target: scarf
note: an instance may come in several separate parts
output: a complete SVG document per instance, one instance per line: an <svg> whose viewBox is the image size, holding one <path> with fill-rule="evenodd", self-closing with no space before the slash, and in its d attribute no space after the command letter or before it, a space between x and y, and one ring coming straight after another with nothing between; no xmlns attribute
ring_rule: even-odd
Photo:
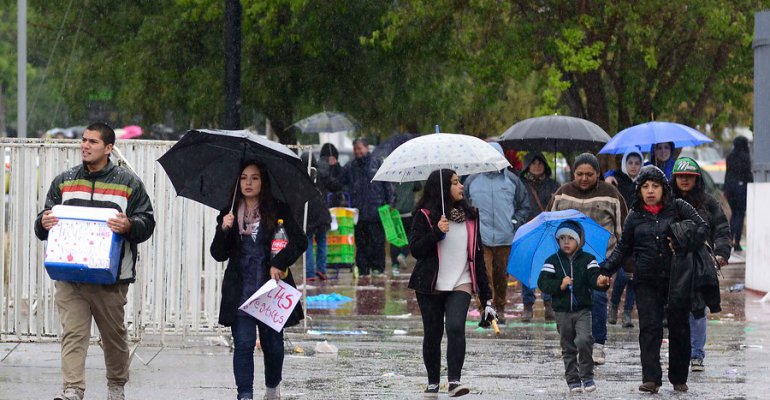
<svg viewBox="0 0 770 400"><path fill-rule="evenodd" d="M259 207L259 202L257 202L253 208L247 210L245 201L241 201L238 210L238 224L240 235L251 235L253 236L255 228L259 225L260 220Z"/></svg>
<svg viewBox="0 0 770 400"><path fill-rule="evenodd" d="M448 219L456 223L462 223L464 222L466 218L466 214L464 210L464 209L457 207L451 209L449 214Z"/></svg>
<svg viewBox="0 0 770 400"><path fill-rule="evenodd" d="M662 204L650 205L644 204L643 208L649 212L654 215L656 215L662 210L663 206Z"/></svg>

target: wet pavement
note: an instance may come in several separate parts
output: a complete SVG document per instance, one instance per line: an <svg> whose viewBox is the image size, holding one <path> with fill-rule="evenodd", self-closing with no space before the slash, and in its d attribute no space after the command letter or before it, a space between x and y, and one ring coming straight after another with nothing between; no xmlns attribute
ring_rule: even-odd
<svg viewBox="0 0 770 400"><path fill-rule="evenodd" d="M308 283L308 296L335 293L349 297L350 301L333 306L327 304L309 310L308 333L299 328L289 329L282 387L283 399L419 399L427 381L421 355L422 326L414 294L407 288L408 270L398 276L365 277L354 279L348 269L343 269L336 281ZM470 316L466 329L468 338L463 380L471 389L468 399L584 398L633 399L651 397L637 391L641 375L637 337L638 329L610 325L606 364L595 369L598 391L592 394L569 395L563 379L563 367L555 324L543 322L543 305L538 299L533 323L521 323L521 290L515 284L509 288L509 301L505 313L508 321L497 338L491 331L477 328L478 317ZM724 269L722 297L724 312L709 316L706 371L691 374L688 394L677 394L666 381L656 398L731 399L770 399L770 303L761 303L759 294L743 290L730 292L728 288L743 282L744 266L738 259ZM235 399L235 394L228 337L206 336L165 339L165 347L160 347L158 338L146 335L137 349L131 365L131 379L127 387L127 399ZM59 344L49 343L0 343L0 399L52 399L60 383ZM91 345L87 362L87 399L104 399L106 395L103 358L99 345ZM256 356L256 393L260 399L263 380L261 353ZM336 354L321 353L325 341L338 349ZM445 361L440 399L446 398ZM668 356L664 344L663 357Z"/></svg>

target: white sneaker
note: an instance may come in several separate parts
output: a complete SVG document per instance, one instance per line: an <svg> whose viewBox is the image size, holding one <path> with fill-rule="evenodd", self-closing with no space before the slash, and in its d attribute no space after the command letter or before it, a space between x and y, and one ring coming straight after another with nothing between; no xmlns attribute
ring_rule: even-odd
<svg viewBox="0 0 770 400"><path fill-rule="evenodd" d="M266 387L266 389L264 399L267 400L280 400L280 385L273 388Z"/></svg>
<svg viewBox="0 0 770 400"><path fill-rule="evenodd" d="M606 360L606 355L604 349L604 345L596 343L593 345L593 349L592 356L594 364L598 365L602 365L605 364Z"/></svg>

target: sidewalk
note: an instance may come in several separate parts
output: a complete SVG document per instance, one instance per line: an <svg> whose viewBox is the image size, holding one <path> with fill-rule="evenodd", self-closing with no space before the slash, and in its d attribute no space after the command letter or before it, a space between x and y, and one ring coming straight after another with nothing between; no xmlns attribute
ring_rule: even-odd
<svg viewBox="0 0 770 400"><path fill-rule="evenodd" d="M287 354L284 365L283 399L419 399L427 381L421 355L421 323L418 315L401 318L358 316L314 316L314 328L332 330L366 330L366 335L325 335L287 334L293 345L304 349L304 354ZM557 334L554 323L543 323L541 319L529 324L511 321L497 339L488 331L477 330L475 322L469 321L467 348L463 379L472 389L467 399L531 399L576 398L567 394ZM770 397L770 304L758 304L759 296L746 291L731 293L723 290L724 312L710 317L705 372L690 375L688 394L676 394L666 380L657 398L727 399L732 398L762 399ZM153 344L156 338L146 337L131 364L131 379L127 387L127 399L235 399L230 349L214 337L195 337L185 342L169 343L163 348ZM60 387L59 343L0 343L0 400L23 399L52 399ZM641 374L637 338L638 330L609 326L606 364L595 369L598 392L577 398L650 399L637 391ZM89 349L86 399L105 399L106 381L101 349L95 344ZM742 265L733 264L725 270L724 288L742 281ZM336 356L315 354L315 345L325 339L340 349ZM263 379L261 354L256 357L255 395L261 399ZM440 398L447 398L444 380ZM406 331L407 335L393 334L396 329Z"/></svg>

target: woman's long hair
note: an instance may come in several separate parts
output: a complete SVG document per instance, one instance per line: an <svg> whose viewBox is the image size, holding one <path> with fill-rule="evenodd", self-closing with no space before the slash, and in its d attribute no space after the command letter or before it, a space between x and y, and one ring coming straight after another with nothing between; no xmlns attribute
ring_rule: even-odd
<svg viewBox="0 0 770 400"><path fill-rule="evenodd" d="M414 214L420 213L419 209L428 209L430 213L430 219L434 222L439 220L442 214L442 197L443 199L447 215L452 208L460 208L465 211L467 217L471 218L475 217L474 210L464 197L459 201L452 200L451 195L451 178L457 173L450 169L434 170L429 176L425 185L423 195L418 201L416 205ZM443 181L443 194L441 191L441 183L439 180Z"/></svg>
<svg viewBox="0 0 770 400"><path fill-rule="evenodd" d="M243 163L240 169L236 193L234 214L236 213L243 199L240 188L240 176L247 167L253 165L260 171L261 187L258 197L260 217L260 226L267 232L272 232L277 224L276 217L276 205L272 194L269 177L265 166L260 161L254 160L250 160Z"/></svg>

